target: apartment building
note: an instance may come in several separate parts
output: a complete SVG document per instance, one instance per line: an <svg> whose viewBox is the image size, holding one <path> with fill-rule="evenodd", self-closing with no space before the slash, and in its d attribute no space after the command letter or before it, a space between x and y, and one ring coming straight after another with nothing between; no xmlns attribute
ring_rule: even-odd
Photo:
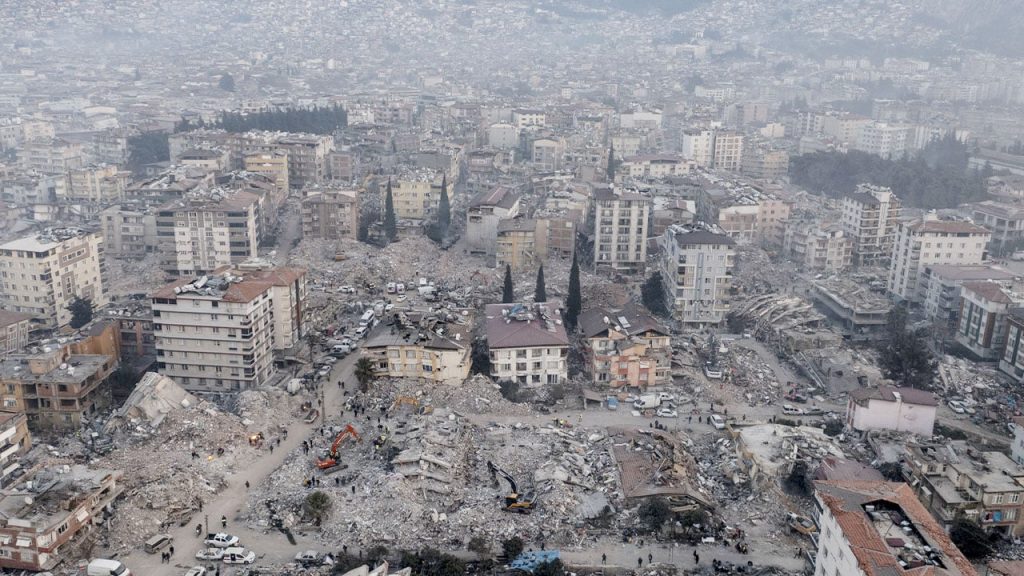
<svg viewBox="0 0 1024 576"><path fill-rule="evenodd" d="M23 412L0 410L0 488L8 488L16 478L21 475L22 466L20 457L29 451L31 447L31 438L27 424L27 418Z"/></svg>
<svg viewBox="0 0 1024 576"><path fill-rule="evenodd" d="M471 200L467 209L466 242L471 253L489 255L495 255L497 250L497 233L500 220L515 218L519 212L519 194L517 189L509 186L499 185L478 194Z"/></svg>
<svg viewBox="0 0 1024 576"><path fill-rule="evenodd" d="M608 271L618 273L643 274L647 257L647 236L650 207L650 200L640 194L623 191L617 188L597 188L593 194L593 204L595 212L593 233L594 245L594 254L593 259L596 271Z"/></svg>
<svg viewBox="0 0 1024 576"><path fill-rule="evenodd" d="M941 444L911 443L906 446L903 460L906 467L904 473L917 493L918 497L938 522L948 529L959 515L975 521L986 530L1014 538L1024 534L1024 468L1001 452L981 450L964 441L948 441Z"/></svg>
<svg viewBox="0 0 1024 576"><path fill-rule="evenodd" d="M986 256L986 247L992 234L984 228L967 222L939 220L934 214L928 214L922 219L909 222L903 222L898 225L890 264L887 291L896 298L912 302L921 302L926 292L925 271L929 266L938 264L975 265L982 263Z"/></svg>
<svg viewBox="0 0 1024 576"><path fill-rule="evenodd" d="M72 319L68 306L76 297L90 300L95 307L102 307L109 302L105 285L105 265L103 259L103 239L100 234L75 228L49 229L43 233L0 244L0 277L7 310L31 314L47 329L66 325Z"/></svg>
<svg viewBox="0 0 1024 576"><path fill-rule="evenodd" d="M889 159L898 159L908 152L908 139L909 131L906 126L891 125L886 123L873 122L861 126L853 149L877 155Z"/></svg>
<svg viewBox="0 0 1024 576"><path fill-rule="evenodd" d="M743 152L740 172L744 175L758 180L773 181L781 180L788 175L789 161L789 153L784 150L772 150L761 148L753 148Z"/></svg>
<svg viewBox="0 0 1024 576"><path fill-rule="evenodd" d="M31 326L32 314L0 310L0 358L24 348L28 345Z"/></svg>
<svg viewBox="0 0 1024 576"><path fill-rule="evenodd" d="M966 205L964 208L974 222L988 229L992 234L992 249L1000 249L1016 245L1024 236L1024 205L990 200Z"/></svg>
<svg viewBox="0 0 1024 576"><path fill-rule="evenodd" d="M803 221L786 227L782 251L806 270L816 270L831 274L844 270L852 266L853 254L853 242L839 224L829 224L821 225L815 222Z"/></svg>
<svg viewBox="0 0 1024 576"><path fill-rule="evenodd" d="M1019 383L1024 383L1024 308L1013 308L1007 312L1006 323L1006 343L999 360L999 369Z"/></svg>
<svg viewBox="0 0 1024 576"><path fill-rule="evenodd" d="M518 218L503 219L498 222L495 245L496 264L499 269L503 269L507 265L515 273L533 269L542 264L547 254L548 224L546 220Z"/></svg>
<svg viewBox="0 0 1024 576"><path fill-rule="evenodd" d="M441 174L436 174L432 171L425 171L403 176L396 180L391 181L393 204L396 220L411 220L422 221L427 220L436 213L440 199L440 185L442 178ZM381 206L384 206L388 186L380 186L381 200Z"/></svg>
<svg viewBox="0 0 1024 576"><path fill-rule="evenodd" d="M425 382L454 385L461 385L469 376L471 366L472 330L473 326L470 315L454 314L454 321L449 322L444 316L422 311L403 311L398 313L398 321L389 325L381 324L372 330L361 347L361 354L373 360L376 375L384 377L416 379Z"/></svg>
<svg viewBox="0 0 1024 576"><path fill-rule="evenodd" d="M272 152L246 155L243 160L244 170L265 176L273 182L278 191L286 195L290 189L289 172L289 156L286 150L276 150Z"/></svg>
<svg viewBox="0 0 1024 576"><path fill-rule="evenodd" d="M701 223L693 226L671 225L662 237L661 270L667 302L674 318L685 324L715 326L722 322L729 310L732 274L735 256L735 241L716 226Z"/></svg>
<svg viewBox="0 0 1024 576"><path fill-rule="evenodd" d="M727 234L739 243L757 243L780 246L784 243L785 223L789 219L790 205L772 194L750 186L734 182L712 182L701 187L697 196L696 209L696 219L706 222L717 224Z"/></svg>
<svg viewBox="0 0 1024 576"><path fill-rule="evenodd" d="M564 153L565 155L565 143L561 140L549 138L542 138L533 141L531 148L531 161L533 166L536 170L548 172L558 171L562 168Z"/></svg>
<svg viewBox="0 0 1024 576"><path fill-rule="evenodd" d="M339 190L315 188L306 190L306 195L302 200L302 225L303 237L329 239L357 239L359 223L359 190Z"/></svg>
<svg viewBox="0 0 1024 576"><path fill-rule="evenodd" d="M857 140L863 127L872 124L871 120L867 118L849 115L844 115L826 114L821 119L821 127L820 131L824 134L847 146L853 145Z"/></svg>
<svg viewBox="0 0 1024 576"><path fill-rule="evenodd" d="M63 175L71 170L81 168L85 163L82 145L59 138L50 138L27 141L18 148L18 158L19 164L25 171L34 171L46 174L54 174Z"/></svg>
<svg viewBox="0 0 1024 576"><path fill-rule="evenodd" d="M99 217L103 232L105 252L118 257L129 258L140 258L157 250L156 215L146 208L127 204L118 204L101 211Z"/></svg>
<svg viewBox="0 0 1024 576"><path fill-rule="evenodd" d="M531 127L542 128L546 126L547 118L546 114L543 110L529 109L516 109L512 111L512 124L518 132Z"/></svg>
<svg viewBox="0 0 1024 576"><path fill-rule="evenodd" d="M555 309L545 304L488 304L485 309L486 319L486 334L491 364L491 377L497 381L511 381L532 387L564 383L567 378L567 363L569 344L565 329Z"/></svg>
<svg viewBox="0 0 1024 576"><path fill-rule="evenodd" d="M285 350L295 345L304 333L302 319L306 296L305 271L291 268L274 268L258 270L241 270L224 267L200 279L175 282L155 292L152 298L153 322L158 372L172 378L192 393L219 394L233 393L267 384L274 373L273 350Z"/></svg>
<svg viewBox="0 0 1024 576"><path fill-rule="evenodd" d="M682 158L694 162L698 167L711 168L714 164L714 153L715 131L708 129L693 129L682 132L681 141Z"/></svg>
<svg viewBox="0 0 1024 576"><path fill-rule="evenodd" d="M62 345L54 349L47 347L32 353L12 354L0 362L0 399L3 403L3 410L25 413L29 428L34 431L75 431L89 418L110 406L110 392L107 380L119 364L114 343L114 354L77 353L73 345Z"/></svg>
<svg viewBox="0 0 1024 576"><path fill-rule="evenodd" d="M925 273L925 282L926 286L923 302L925 316L937 332L948 332L951 336L958 326L962 305L962 285L967 282L980 282L989 281L1003 283L1013 281L1017 275L998 267L989 265L941 265L926 266Z"/></svg>
<svg viewBox="0 0 1024 576"><path fill-rule="evenodd" d="M818 529L814 576L875 576L906 573L939 574L946 576L978 576L971 563L952 542L946 532L921 503L911 487L901 482L829 480L815 482L815 512Z"/></svg>
<svg viewBox="0 0 1024 576"><path fill-rule="evenodd" d="M155 211L156 233L161 269L168 274L185 276L198 275L257 256L262 230L262 205L260 197L250 192L216 188L211 190L196 191L182 199L166 204Z"/></svg>
<svg viewBox="0 0 1024 576"><path fill-rule="evenodd" d="M352 182L357 176L358 157L353 153L346 151L335 151L328 154L327 160L328 178L333 181L339 182Z"/></svg>
<svg viewBox="0 0 1024 576"><path fill-rule="evenodd" d="M185 150L177 157L177 164L183 166L195 168L207 172L222 172L230 170L232 165L230 151L225 148L219 147L217 148L200 148Z"/></svg>
<svg viewBox="0 0 1024 576"><path fill-rule="evenodd" d="M695 162L671 155L639 155L625 158L617 168L617 174L622 176L645 181L662 179L674 176L682 176L692 173Z"/></svg>
<svg viewBox="0 0 1024 576"><path fill-rule="evenodd" d="M850 392L847 406L846 423L849 427L857 431L890 430L928 436L932 436L938 402L934 393L912 388L879 387L875 388L860 387Z"/></svg>
<svg viewBox="0 0 1024 576"><path fill-rule="evenodd" d="M717 131L714 136L713 157L713 167L717 170L732 172L740 172L743 160L745 137L743 133L728 131Z"/></svg>
<svg viewBox="0 0 1024 576"><path fill-rule="evenodd" d="M612 388L631 389L642 389L667 383L671 380L671 333L666 327L649 314L634 307L626 309L611 309L599 307L586 310L579 317L579 330L585 341L585 365L589 376L595 384Z"/></svg>
<svg viewBox="0 0 1024 576"><path fill-rule="evenodd" d="M58 194L58 199L76 200L103 203L109 203L121 201L124 197L130 178L130 172L121 170L116 165L100 165L98 166L89 166L71 170L68 177L69 181L65 194Z"/></svg>
<svg viewBox="0 0 1024 576"><path fill-rule="evenodd" d="M980 360L997 360L1003 355L1007 341L1008 324L1007 318L1011 310L1018 308L1024 303L1024 297L1021 293L1021 285L1006 283L1002 284L990 281L963 282L961 289L962 305L956 332L956 341L965 347Z"/></svg>
<svg viewBox="0 0 1024 576"><path fill-rule="evenodd" d="M67 465L54 465L34 469L18 478L19 485L6 486L0 492L0 511L5 519L0 528L0 568L7 570L26 570L34 572L54 570L62 561L71 561L62 555L76 546L106 518L107 512L124 489L120 482L124 474L119 470L90 468L80 464Z"/></svg>
<svg viewBox="0 0 1024 576"><path fill-rule="evenodd" d="M847 234L853 239L855 259L859 264L876 263L891 258L896 232L903 203L887 188L866 184L862 184L857 187L856 193L846 196L842 200L842 225Z"/></svg>

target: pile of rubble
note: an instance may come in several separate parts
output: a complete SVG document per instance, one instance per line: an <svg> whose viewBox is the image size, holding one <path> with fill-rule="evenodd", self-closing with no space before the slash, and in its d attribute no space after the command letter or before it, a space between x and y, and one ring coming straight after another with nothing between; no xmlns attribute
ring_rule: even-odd
<svg viewBox="0 0 1024 576"><path fill-rule="evenodd" d="M473 376L458 386L440 386L424 387L411 380L399 379L379 380L374 383L375 389L386 398L411 397L417 398L422 406L443 406L461 414L498 414L508 416L528 416L536 414L529 404L511 402L503 397L499 386L488 377L479 374Z"/></svg>
<svg viewBox="0 0 1024 576"><path fill-rule="evenodd" d="M136 294L150 294L166 284L164 274L160 270L157 254L148 254L140 258L125 259L112 257L105 258L106 278L123 280L107 282L110 297L114 298Z"/></svg>

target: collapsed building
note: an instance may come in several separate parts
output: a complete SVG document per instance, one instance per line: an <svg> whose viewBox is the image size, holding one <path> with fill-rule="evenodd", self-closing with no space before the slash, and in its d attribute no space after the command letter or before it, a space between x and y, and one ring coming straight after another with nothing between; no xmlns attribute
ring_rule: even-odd
<svg viewBox="0 0 1024 576"><path fill-rule="evenodd" d="M649 314L634 307L626 309L611 309L598 307L586 310L578 319L579 329L585 341L585 355L586 369L595 384L618 388L645 388L666 383L671 380L671 336L669 330Z"/></svg>
<svg viewBox="0 0 1024 576"><path fill-rule="evenodd" d="M369 333L361 348L363 356L373 359L376 375L397 378L405 378L451 384L460 384L468 377L471 365L471 343L472 317L469 310L453 311L441 309L434 311L397 311L390 320L380 324Z"/></svg>

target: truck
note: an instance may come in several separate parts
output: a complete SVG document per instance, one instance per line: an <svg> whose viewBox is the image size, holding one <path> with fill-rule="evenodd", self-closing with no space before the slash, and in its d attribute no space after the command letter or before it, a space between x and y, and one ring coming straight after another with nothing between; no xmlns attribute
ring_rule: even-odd
<svg viewBox="0 0 1024 576"><path fill-rule="evenodd" d="M87 576L131 576L131 571L120 562L115 560L98 558L90 561L87 567Z"/></svg>
<svg viewBox="0 0 1024 576"><path fill-rule="evenodd" d="M642 395L635 400L633 405L635 409L640 410L657 409L661 404L661 398L657 395Z"/></svg>

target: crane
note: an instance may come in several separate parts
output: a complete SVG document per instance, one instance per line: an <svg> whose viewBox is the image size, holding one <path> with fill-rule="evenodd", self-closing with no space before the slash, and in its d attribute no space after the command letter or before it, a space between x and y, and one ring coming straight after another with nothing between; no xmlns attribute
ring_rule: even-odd
<svg viewBox="0 0 1024 576"><path fill-rule="evenodd" d="M338 466L338 449L342 442L350 436L361 442L362 440L354 427L349 423L336 437L329 450L322 458L317 458L316 463L317 467L322 470L327 470Z"/></svg>
<svg viewBox="0 0 1024 576"><path fill-rule="evenodd" d="M523 495L518 492L517 484L512 476L507 472L497 466L492 461L487 461L487 466L493 477L500 476L509 483L510 489L509 494L505 496L504 511L516 512L524 514L529 514L535 507L536 502L533 493L529 494Z"/></svg>

